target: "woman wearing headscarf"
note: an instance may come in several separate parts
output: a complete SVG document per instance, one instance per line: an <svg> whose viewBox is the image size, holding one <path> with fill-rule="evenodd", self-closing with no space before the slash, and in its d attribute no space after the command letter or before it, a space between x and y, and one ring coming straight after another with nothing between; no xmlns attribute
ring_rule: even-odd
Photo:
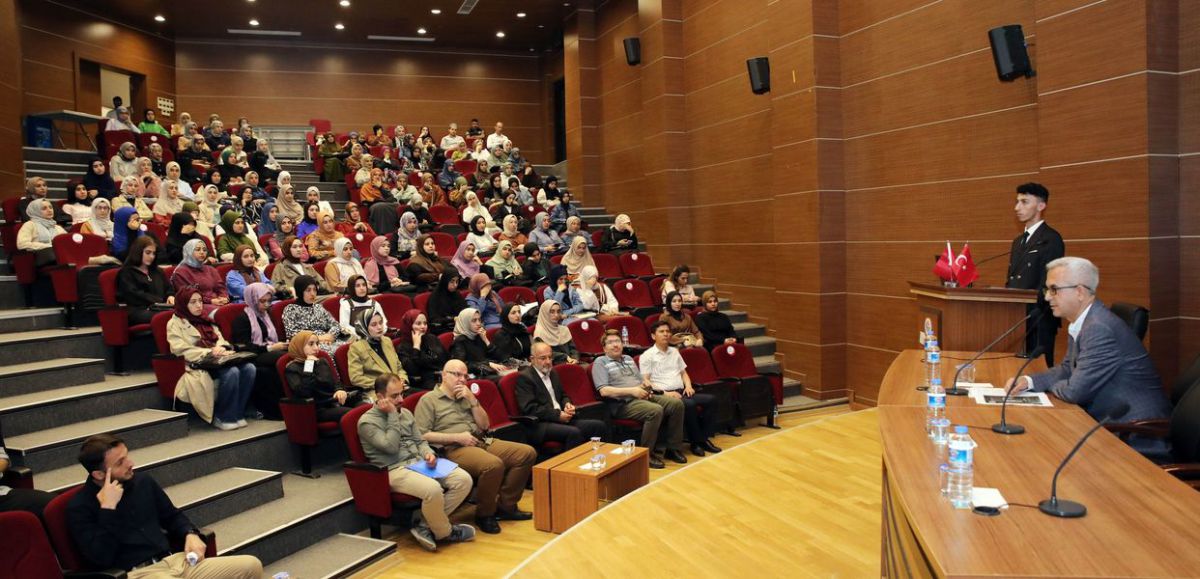
<svg viewBox="0 0 1200 579"><path fill-rule="evenodd" d="M112 179L116 181L123 181L128 178L136 179L140 174L140 170L137 160L137 148L135 144L131 142L126 142L121 144L117 153L113 155L109 163L109 173Z"/></svg>
<svg viewBox="0 0 1200 579"><path fill-rule="evenodd" d="M378 235L369 224L362 220L359 205L353 202L347 202L345 207L343 219L336 224L337 229L347 237L360 233L367 236L372 237Z"/></svg>
<svg viewBox="0 0 1200 579"><path fill-rule="evenodd" d="M144 234L141 228L140 217L136 211L129 207L125 207L116 211L115 218L112 224L112 238L110 242L111 255L118 259L123 261L127 255L132 242Z"/></svg>
<svg viewBox="0 0 1200 579"><path fill-rule="evenodd" d="M524 251L526 258L522 266L522 279L525 284L532 286L536 286L546 282L550 275L550 271L553 265L544 255L538 247L536 243L530 242L525 244Z"/></svg>
<svg viewBox="0 0 1200 579"><path fill-rule="evenodd" d="M144 236L136 239L131 245L123 266L118 272L116 281L118 302L125 304L129 325L148 324L158 311L153 307L159 304L174 304L174 294L170 292L171 288L161 268L156 265L157 257L157 244L152 236Z"/></svg>
<svg viewBox="0 0 1200 579"><path fill-rule="evenodd" d="M450 351L450 357L465 362L469 372L477 377L495 380L503 373L508 373L510 369L492 360L493 347L485 332L479 312L469 307L459 312L455 319L453 332L454 336Z"/></svg>
<svg viewBox="0 0 1200 579"><path fill-rule="evenodd" d="M467 239L460 243L456 252L450 262L464 279L468 279L480 271L480 267L482 263L476 255L476 249L474 244Z"/></svg>
<svg viewBox="0 0 1200 579"><path fill-rule="evenodd" d="M154 170L154 163L150 157L142 157L138 158L139 174L136 179L131 180L134 185L139 197L149 197L154 198L158 196L161 190L161 180Z"/></svg>
<svg viewBox="0 0 1200 579"><path fill-rule="evenodd" d="M218 359L234 351L208 316L202 296L194 287L183 287L175 296L175 312L167 324L167 340L172 354L182 357L189 364L175 387L176 398L192 405L201 418L221 430L232 430L247 426L245 418L246 408L254 388L257 370L254 364L249 362L226 366L210 371L190 366L206 360Z"/></svg>
<svg viewBox="0 0 1200 579"><path fill-rule="evenodd" d="M160 195L156 201L152 210L154 214L154 221L161 226L169 228L175 215L183 213L184 200L180 198L178 184L182 181L174 181L168 180L164 181Z"/></svg>
<svg viewBox="0 0 1200 579"><path fill-rule="evenodd" d="M285 248L286 247L285 240L289 237L295 237L295 226L293 221L290 217L280 216L277 220L277 226L276 230L268 241L268 250L273 261L278 261L284 258ZM301 249L299 261L302 263L310 261L306 246L301 239L300 246Z"/></svg>
<svg viewBox="0 0 1200 579"><path fill-rule="evenodd" d="M555 255L565 251L565 247L557 231L551 228L549 215L545 212L539 212L535 218L535 226L529 236L529 241L537 244L544 254L549 255Z"/></svg>
<svg viewBox="0 0 1200 579"><path fill-rule="evenodd" d="M290 185L280 185L276 204L278 208L280 218L284 217L288 217L292 219L293 223L297 223L305 218L305 208L295 200L295 191L294 187Z"/></svg>
<svg viewBox="0 0 1200 579"><path fill-rule="evenodd" d="M577 287L573 287L571 291L572 304L577 309L577 313L594 313L597 320L604 322L613 317L621 315L619 304L612 291L599 278L597 269L593 266L585 266L580 272Z"/></svg>
<svg viewBox="0 0 1200 579"><path fill-rule="evenodd" d="M469 224L466 241L471 242L476 248L476 252L478 256L485 257L490 256L494 251L497 245L497 240L493 238L491 234L486 231L485 224L485 218L481 216L475 216Z"/></svg>
<svg viewBox="0 0 1200 579"><path fill-rule="evenodd" d="M89 192L95 192L93 195L109 199L116 195L117 189L116 185L112 177L109 173L105 162L101 159L96 159L91 162L88 170L83 179L83 183Z"/></svg>
<svg viewBox="0 0 1200 579"><path fill-rule="evenodd" d="M217 242L215 251L223 262L234 261L235 254L238 247L244 245L251 247L254 251L257 267L264 269L269 263L266 254L259 245L258 241L246 223L242 214L236 211L231 210L224 213L221 220L221 226L224 233Z"/></svg>
<svg viewBox="0 0 1200 579"><path fill-rule="evenodd" d="M351 174L356 174L358 170L362 168L363 164L364 152L363 146L356 142L351 141L350 154L345 160L344 164L346 171Z"/></svg>
<svg viewBox="0 0 1200 579"><path fill-rule="evenodd" d="M376 167L371 169L370 168L368 180L362 184L359 190L360 197L364 204L369 205L382 200L389 200L393 198L392 192L385 183L382 169Z"/></svg>
<svg viewBox="0 0 1200 579"><path fill-rule="evenodd" d="M244 179L245 173L245 169L238 164L238 156L236 152L231 146L221 151L220 158L221 163L215 168L221 175L223 182L228 183L240 182Z"/></svg>
<svg viewBox="0 0 1200 579"><path fill-rule="evenodd" d="M391 339L386 336L387 326L386 317L372 310L365 310L357 313L353 324L359 339L350 345L347 355L347 368L351 384L356 388L366 393L372 393L374 389L374 381L381 375L389 373L403 376L407 382L408 377Z"/></svg>
<svg viewBox="0 0 1200 579"><path fill-rule="evenodd" d="M637 251L639 242L628 215L621 214L616 217L614 224L602 233L600 251L616 254Z"/></svg>
<svg viewBox="0 0 1200 579"><path fill-rule="evenodd" d="M150 221L154 216L153 212L144 200L145 190L139 186L140 180L134 179L128 179L121 182L120 194L113 198L111 204L111 209L115 211L125 207L135 208L142 222ZM158 191L157 187L153 191Z"/></svg>
<svg viewBox="0 0 1200 579"><path fill-rule="evenodd" d="M160 202L168 184L173 182L177 190L178 197L184 199L193 199L193 192L190 185L185 180L181 179L182 170L178 162L172 161L166 164L166 177L161 181L160 190L157 195Z"/></svg>
<svg viewBox="0 0 1200 579"><path fill-rule="evenodd" d="M259 283L267 285L271 283L256 263L256 251L249 245L243 244L236 247L232 253L234 267L228 272L225 279L227 290L231 303L242 303L244 290L249 284Z"/></svg>
<svg viewBox="0 0 1200 579"><path fill-rule="evenodd" d="M431 215L422 195L418 193L414 193L409 200L408 211L413 213L418 222L418 227L422 233L427 233L435 229L436 225L433 220Z"/></svg>
<svg viewBox="0 0 1200 579"><path fill-rule="evenodd" d="M342 387L331 364L321 358L319 354L321 350L325 349L318 335L308 331L300 331L289 340L288 354L291 360L285 367L285 378L294 396L313 399L316 406L316 417L319 422L338 422L346 414L363 402L361 391L350 392Z"/></svg>
<svg viewBox="0 0 1200 579"><path fill-rule="evenodd" d="M326 294L331 293L325 282L324 277L319 275L311 265L305 263L306 251L303 242L292 235L288 235L280 245L283 255L274 268L271 278L275 288L283 290L296 297L293 292L297 279L302 276L310 276L318 282L319 293Z"/></svg>
<svg viewBox="0 0 1200 579"><path fill-rule="evenodd" d="M499 243L496 253L485 265L484 271L499 285L507 286L511 285L528 286L529 282L524 276L524 271L520 262L516 260L512 242L506 240Z"/></svg>
<svg viewBox="0 0 1200 579"><path fill-rule="evenodd" d="M492 221L503 226L505 218L511 215L519 219L521 215L522 207L518 201L516 192L510 191L505 191L502 197L503 202L492 207L491 211Z"/></svg>
<svg viewBox="0 0 1200 579"><path fill-rule="evenodd" d="M215 166L207 171L202 181L205 187L211 186L223 193L227 191L229 183L224 178L218 167Z"/></svg>
<svg viewBox="0 0 1200 579"><path fill-rule="evenodd" d="M225 281L216 268L205 263L208 257L207 248L203 240L199 239L192 239L185 244L183 250L183 258L174 271L171 279L172 285L177 291L186 287L192 287L200 292L204 303L204 316L210 316L218 308L230 302L226 292Z"/></svg>
<svg viewBox="0 0 1200 579"><path fill-rule="evenodd" d="M554 300L547 300L539 307L538 318L534 333L535 340L543 342L549 345L554 352L554 364L565 363L577 363L579 354L573 342L569 328L560 322L565 318L561 304Z"/></svg>
<svg viewBox="0 0 1200 579"><path fill-rule="evenodd" d="M568 279L573 280L579 276L582 269L589 266L595 268L595 263L588 249L585 239L582 237L576 237L570 247L560 262L566 268Z"/></svg>
<svg viewBox="0 0 1200 579"><path fill-rule="evenodd" d="M352 277L365 277L365 273L360 263L353 256L353 246L350 239L344 237L336 240L334 256L329 259L325 267L324 275L328 286L336 293L341 293L345 291ZM374 287L368 287L369 293L374 293Z"/></svg>
<svg viewBox="0 0 1200 579"><path fill-rule="evenodd" d="M568 247L572 245L575 239L583 239L589 250L593 247L593 243L591 235L586 231L582 230L582 220L577 216L572 216L567 219L565 231L560 236Z"/></svg>
<svg viewBox="0 0 1200 579"><path fill-rule="evenodd" d="M476 217L482 217L484 221L482 228L489 236L500 231L486 207L480 201L477 195L473 191L465 194L466 204L462 214L462 219L464 223L470 225L474 222Z"/></svg>
<svg viewBox="0 0 1200 579"><path fill-rule="evenodd" d="M211 240L215 239L217 226L221 218L223 211L220 201L223 196L216 186L209 184L200 189L199 215L197 219L197 232Z"/></svg>
<svg viewBox="0 0 1200 579"><path fill-rule="evenodd" d="M484 273L477 273L469 278L468 283L469 294L466 299L469 307L477 310L480 314L482 322L487 329L500 327L501 323L500 313L503 308L503 303L494 289L491 279Z"/></svg>
<svg viewBox="0 0 1200 579"><path fill-rule="evenodd" d="M320 348L332 356L339 347L353 339L353 329L340 325L325 308L317 302L318 279L305 275L297 278L294 286L295 302L286 306L282 313L285 335L289 340L302 331L314 332L317 336Z"/></svg>
<svg viewBox="0 0 1200 579"><path fill-rule="evenodd" d="M479 189L479 193L485 199L504 199L507 189L503 182L503 176L498 173L491 173L486 183ZM515 203L515 193L514 195L514 205ZM497 223L501 220L496 219Z"/></svg>
<svg viewBox="0 0 1200 579"><path fill-rule="evenodd" d="M339 304L339 314L338 321L344 328L354 328L355 316L366 311L377 313L383 317L385 328L388 321L381 305L370 297L370 286L362 275L354 275L348 280L342 293L343 297Z"/></svg>
<svg viewBox="0 0 1200 579"><path fill-rule="evenodd" d="M527 328L522 322L521 304L505 304L501 317L501 327L492 338L494 358L500 361L508 367L515 367L530 360L532 337Z"/></svg>
<svg viewBox="0 0 1200 579"><path fill-rule="evenodd" d="M81 233L101 236L111 243L113 239L114 222L113 221L112 208L108 200L102 198L98 198L90 205L91 213L91 218L83 223L80 228Z"/></svg>
<svg viewBox="0 0 1200 579"><path fill-rule="evenodd" d="M92 218L91 206L96 197L88 192L85 185L81 182L76 182L73 187L69 183L67 190L67 199L61 208L63 214L70 217L69 221L64 220L64 224L73 225L85 223Z"/></svg>
<svg viewBox="0 0 1200 579"><path fill-rule="evenodd" d="M305 238L320 227L319 219L321 214L319 204L310 202L305 206L304 217L297 225L296 231L299 238Z"/></svg>
<svg viewBox="0 0 1200 579"><path fill-rule="evenodd" d="M542 301L555 300L563 307L563 315L568 317L582 311L582 307L579 303L578 297L574 295L575 289L567 279L565 266L560 265L550 265L549 274L545 277L546 284L542 291ZM542 257L542 261L549 261Z"/></svg>
<svg viewBox="0 0 1200 579"><path fill-rule="evenodd" d="M263 204L260 211L260 219L255 231L260 236L267 235L274 235L278 229L277 222L279 215L275 202L272 200Z"/></svg>
<svg viewBox="0 0 1200 579"><path fill-rule="evenodd" d="M388 199L371 205L367 212L367 218L368 224L377 235L388 236L392 236L397 231L399 220L398 210L400 206Z"/></svg>
<svg viewBox="0 0 1200 579"><path fill-rule="evenodd" d="M665 305L667 295L673 291L679 293L682 299L683 306L688 307L693 307L699 303L699 299L694 290L689 284L690 278L690 269L686 264L682 264L673 269L672 273L664 282L662 286L662 296Z"/></svg>
<svg viewBox="0 0 1200 579"><path fill-rule="evenodd" d="M457 274L457 269L437 255L435 239L428 235L424 235L419 238L416 248L410 259L407 268L408 279L418 286L429 287L437 285L443 272L451 271Z"/></svg>
<svg viewBox="0 0 1200 579"><path fill-rule="evenodd" d="M702 335L704 348L709 351L718 346L732 344L741 341L729 317L718 309L719 305L719 298L714 291L709 290L704 293L701 300L704 310L695 317L695 322Z"/></svg>
<svg viewBox="0 0 1200 579"><path fill-rule="evenodd" d="M539 191L537 197L537 202L548 211L552 210L554 207L560 203L562 191L558 188L557 177L552 174L546 178L543 186Z"/></svg>
<svg viewBox="0 0 1200 579"><path fill-rule="evenodd" d="M337 230L335 221L332 213L321 213L319 217L320 227L304 238L311 259L318 261L333 258L337 253L335 242L345 237Z"/></svg>
<svg viewBox="0 0 1200 579"><path fill-rule="evenodd" d="M673 346L683 348L702 345L703 341L703 335L693 319L684 309L682 298L679 293L673 291L668 294L664 300L664 312L660 319L666 321L672 333L669 343Z"/></svg>
<svg viewBox="0 0 1200 579"><path fill-rule="evenodd" d="M503 218L503 227L497 239L499 241L508 241L512 243L515 250L523 253L523 249L529 241L527 236L518 229L520 219L515 215L508 215Z"/></svg>
<svg viewBox="0 0 1200 579"><path fill-rule="evenodd" d="M436 286L432 292L426 306L426 310L431 331L437 334L452 330L454 317L463 309L469 306L458 290L463 278L454 270L450 269L438 279Z"/></svg>
<svg viewBox="0 0 1200 579"><path fill-rule="evenodd" d="M36 266L41 266L55 263L55 255L52 243L55 236L65 234L65 230L54 221L54 205L47 199L39 198L30 202L26 208L27 221L19 229L17 239L17 249L34 253Z"/></svg>
<svg viewBox="0 0 1200 579"><path fill-rule="evenodd" d="M390 243L386 237L380 236L374 238L370 245L370 255L361 265L369 284L380 293L416 293L417 287L406 280L399 266L400 261L390 254Z"/></svg>
<svg viewBox="0 0 1200 579"><path fill-rule="evenodd" d="M414 213L410 211L406 211L399 219L399 226L394 234L395 242L393 249L392 255L400 259L405 259L411 256L416 250L417 244L421 234L417 219Z"/></svg>
<svg viewBox="0 0 1200 579"><path fill-rule="evenodd" d="M270 420L280 420L279 400L284 397L277 370L277 360L285 354L289 344L281 340L269 315L269 308L275 292L271 286L261 283L251 283L245 287L244 296L246 305L241 314L233 319L230 340L238 351L255 352L258 356L254 363L256 367L256 382L252 398L255 406Z"/></svg>
<svg viewBox="0 0 1200 579"><path fill-rule="evenodd" d="M416 309L410 309L403 314L399 326L399 335L394 344L396 351L413 387L430 391L439 384L438 376L449 356L435 334L431 333L426 314Z"/></svg>
<svg viewBox="0 0 1200 579"><path fill-rule="evenodd" d="M256 226L261 220L261 214L262 202L254 198L254 190L247 186L243 186L239 189L235 188L234 199L236 203L232 209L241 213L247 224L251 227Z"/></svg>
<svg viewBox="0 0 1200 579"><path fill-rule="evenodd" d="M345 156L340 147L336 141L334 133L330 132L326 132L318 149L318 155L324 159L324 166L322 176L322 181L334 183L338 183L344 181L344 167L342 157Z"/></svg>

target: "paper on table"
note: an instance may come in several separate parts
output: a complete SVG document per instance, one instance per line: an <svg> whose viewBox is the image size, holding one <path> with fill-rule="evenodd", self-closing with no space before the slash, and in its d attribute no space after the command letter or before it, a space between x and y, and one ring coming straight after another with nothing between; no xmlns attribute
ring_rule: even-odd
<svg viewBox="0 0 1200 579"><path fill-rule="evenodd" d="M1008 504L998 489L994 488L978 487L974 487L972 494L972 505L975 507L984 507L1007 508Z"/></svg>
<svg viewBox="0 0 1200 579"><path fill-rule="evenodd" d="M430 469L423 460L409 465L406 468L435 479L444 478L459 465L454 462L444 458L438 458L435 468Z"/></svg>
<svg viewBox="0 0 1200 579"><path fill-rule="evenodd" d="M968 382L960 381L956 384L960 387L970 389L983 388L987 388L991 389L996 387L990 383L986 383Z"/></svg>
<svg viewBox="0 0 1200 579"><path fill-rule="evenodd" d="M1023 392L1009 397L1008 404L1012 406L1054 407L1045 393L1037 392ZM970 390L969 396L979 405L1001 405L1005 396L1005 390L1001 388L978 388Z"/></svg>

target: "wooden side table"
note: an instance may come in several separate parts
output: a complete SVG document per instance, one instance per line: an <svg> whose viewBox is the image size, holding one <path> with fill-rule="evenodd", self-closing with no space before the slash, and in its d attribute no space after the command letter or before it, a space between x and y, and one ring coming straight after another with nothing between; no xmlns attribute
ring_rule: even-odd
<svg viewBox="0 0 1200 579"><path fill-rule="evenodd" d="M590 443L585 443L535 465L533 470L535 498L534 520L537 530L561 533L597 510L601 501L613 501L647 484L649 477L649 449L636 447L631 455L613 454L613 449L619 449L621 445L604 443L599 450L607 456L607 466L601 471L579 468L589 463L593 455Z"/></svg>

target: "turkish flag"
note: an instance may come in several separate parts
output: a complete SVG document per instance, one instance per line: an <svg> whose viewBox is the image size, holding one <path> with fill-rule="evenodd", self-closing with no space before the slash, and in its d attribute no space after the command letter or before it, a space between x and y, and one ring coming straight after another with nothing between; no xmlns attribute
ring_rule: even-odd
<svg viewBox="0 0 1200 579"><path fill-rule="evenodd" d="M955 273L954 264L955 258L948 241L946 247L943 253L938 259L933 269L933 273L939 277L943 281L955 281Z"/></svg>
<svg viewBox="0 0 1200 579"><path fill-rule="evenodd" d="M963 250L955 259L958 283L961 288L969 285L979 278L976 266L970 253L969 244L964 244Z"/></svg>

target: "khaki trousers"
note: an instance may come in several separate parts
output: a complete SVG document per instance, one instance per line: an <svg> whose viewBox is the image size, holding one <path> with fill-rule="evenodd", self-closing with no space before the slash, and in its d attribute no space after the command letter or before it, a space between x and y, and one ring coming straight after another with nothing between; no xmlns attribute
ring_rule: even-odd
<svg viewBox="0 0 1200 579"><path fill-rule="evenodd" d="M528 445L495 439L486 450L478 447L457 447L446 450L446 457L454 462L476 479L477 517L489 517L494 515L498 507L509 512L516 510L537 455L536 451Z"/></svg>
<svg viewBox="0 0 1200 579"><path fill-rule="evenodd" d="M130 579L260 579L263 572L262 565L256 557L246 555L213 557L206 558L194 567L188 566L185 553L175 553L153 565L130 571L127 576Z"/></svg>
<svg viewBox="0 0 1200 579"><path fill-rule="evenodd" d="M389 482L391 490L418 498L422 501L421 510L423 519L438 540L444 539L451 533L452 527L448 517L467 497L472 487L471 476L461 468L454 469L443 479L434 479L406 468L393 468L389 473Z"/></svg>

